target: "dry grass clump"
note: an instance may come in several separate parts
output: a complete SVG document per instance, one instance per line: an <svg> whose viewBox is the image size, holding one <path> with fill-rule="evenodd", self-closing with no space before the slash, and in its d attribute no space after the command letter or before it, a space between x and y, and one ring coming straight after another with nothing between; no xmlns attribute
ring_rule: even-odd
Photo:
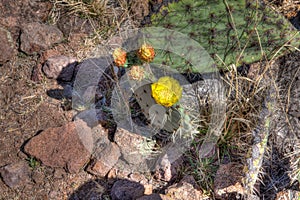
<svg viewBox="0 0 300 200"><path fill-rule="evenodd" d="M87 25L92 30L88 34L82 43L77 45L81 47L76 56L80 60L91 56L92 52L94 52L96 47L101 44L107 39L116 34L116 32L120 31L125 28L136 28L136 25L132 25L131 21L130 11L130 7L129 3L125 0L51 0L53 4L52 10L49 16L48 23L52 24L56 24L60 19L65 17L70 18L74 18L78 21L82 21L82 26L86 27ZM76 27L77 29L81 27Z"/></svg>
<svg viewBox="0 0 300 200"><path fill-rule="evenodd" d="M90 16L93 17L99 17L103 16L107 13L108 5L108 1L106 0L57 0L55 3L62 6L66 6L69 11L69 14L73 14L78 15L84 17Z"/></svg>
<svg viewBox="0 0 300 200"><path fill-rule="evenodd" d="M128 16L128 12L129 6L125 0L68 0L53 0L52 17L59 15L61 11L66 10L69 15L75 15L87 19L96 19L101 25L105 25L109 26L114 24L115 25L121 24Z"/></svg>
<svg viewBox="0 0 300 200"><path fill-rule="evenodd" d="M300 10L300 1L298 0L264 0L264 2L278 12L282 13L283 15L289 19L295 17Z"/></svg>
<svg viewBox="0 0 300 200"><path fill-rule="evenodd" d="M222 163L235 162L243 164L245 168L245 179L241 181L250 195L255 191L255 184L262 179L261 173L263 161L266 155L268 142L268 138L271 133L272 124L269 123L272 118L273 114L277 108L273 101L277 98L278 90L274 83L276 79L276 65L270 61L263 61L248 65L237 68L232 66L224 73L223 80L226 87L227 104L226 113L226 119L223 127L222 134L217 145L217 155L206 158L200 158L199 146L203 143L203 139L207 133L207 129L201 129L200 134L196 136L195 140L190 150L186 155L189 161L189 165L184 172L193 174L202 189L209 194L212 194L215 175L218 167Z"/></svg>

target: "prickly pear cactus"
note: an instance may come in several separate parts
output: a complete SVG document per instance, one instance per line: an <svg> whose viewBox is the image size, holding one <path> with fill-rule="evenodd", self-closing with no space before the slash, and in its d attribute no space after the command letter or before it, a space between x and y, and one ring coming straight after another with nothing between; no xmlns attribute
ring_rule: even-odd
<svg viewBox="0 0 300 200"><path fill-rule="evenodd" d="M200 43L213 57L217 63L221 66L232 64L239 65L245 63L251 63L266 58L271 58L275 55L279 55L284 50L283 46L294 46L298 47L300 42L300 35L298 31L294 29L288 20L278 13L263 5L258 1L249 2L245 0L229 0L225 1L221 0L198 1L192 0L182 0L182 1L171 3L166 7L162 7L158 13L151 16L152 26L160 26L181 32L188 35L193 39ZM178 62L177 56L169 54L171 66L177 63L182 66L182 62ZM156 61L165 60L166 54L156 57Z"/></svg>

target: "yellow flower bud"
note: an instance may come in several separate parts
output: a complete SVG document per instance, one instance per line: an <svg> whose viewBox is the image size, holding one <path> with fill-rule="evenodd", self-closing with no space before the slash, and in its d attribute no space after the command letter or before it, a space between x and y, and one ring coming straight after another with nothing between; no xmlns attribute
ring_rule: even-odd
<svg viewBox="0 0 300 200"><path fill-rule="evenodd" d="M121 48L116 48L113 53L113 55L114 61L117 66L124 66L126 62L126 52Z"/></svg>
<svg viewBox="0 0 300 200"><path fill-rule="evenodd" d="M150 62L154 59L155 55L155 53L154 49L151 45L147 44L143 44L139 50L138 50L137 54L140 59L145 62Z"/></svg>
<svg viewBox="0 0 300 200"><path fill-rule="evenodd" d="M168 107L170 107L179 101L182 95L182 88L177 80L171 77L165 76L165 77L158 78L160 79L155 83L151 84L152 96L158 104Z"/></svg>

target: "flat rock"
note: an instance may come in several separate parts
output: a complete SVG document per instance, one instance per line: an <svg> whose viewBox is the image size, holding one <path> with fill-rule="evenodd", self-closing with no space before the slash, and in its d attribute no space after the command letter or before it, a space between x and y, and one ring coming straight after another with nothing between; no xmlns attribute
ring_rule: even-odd
<svg viewBox="0 0 300 200"><path fill-rule="evenodd" d="M97 125L92 129L94 141L93 158L93 160L89 166L88 165L87 171L95 175L101 176L104 177L113 167L117 162L121 154L119 148L116 144L111 142L108 138L108 130L104 128L100 125Z"/></svg>
<svg viewBox="0 0 300 200"><path fill-rule="evenodd" d="M49 128L45 130L36 136L35 136L26 144L24 149L26 153L40 160L44 165L52 167L61 167L65 168L68 172L72 173L76 173L88 162L91 153L93 149L93 141L92 130L81 119L76 121L67 123L67 124L61 127Z"/></svg>
<svg viewBox="0 0 300 200"><path fill-rule="evenodd" d="M166 195L160 194L152 194L150 195L146 195L139 198L136 200L172 200L174 199L170 199L172 198Z"/></svg>
<svg viewBox="0 0 300 200"><path fill-rule="evenodd" d="M49 49L41 53L41 55L38 59L37 63L33 68L33 70L31 76L31 80L35 81L36 82L41 82L43 78L43 74L42 69L43 65L48 59L49 58L53 56L57 56L61 55L59 51L53 49Z"/></svg>
<svg viewBox="0 0 300 200"><path fill-rule="evenodd" d="M214 181L214 191L217 198L225 198L229 197L232 193L237 194L244 194L244 190L241 184L242 178L242 167L236 163L227 163L229 164L224 164L220 165L215 178Z"/></svg>
<svg viewBox="0 0 300 200"><path fill-rule="evenodd" d="M104 77L102 78L103 74L113 77L111 72L110 67L113 62L113 57L110 55L104 56L102 55L101 57L97 58L90 58L83 61L79 63L76 67L75 72L76 78L76 82L85 84L90 83L81 90L76 92L82 94L83 90L84 91L90 86L94 86L98 85L99 81L101 82ZM81 88L76 88L79 89Z"/></svg>
<svg viewBox="0 0 300 200"><path fill-rule="evenodd" d="M119 146L114 143L110 142L102 151L98 152L97 153L97 157L93 163L88 167L88 172L92 173L92 174L104 177L112 168L117 162L121 154L120 153Z"/></svg>
<svg viewBox="0 0 300 200"><path fill-rule="evenodd" d="M120 180L115 182L111 190L111 194L112 200L129 200L136 199L143 196L144 194L145 189L144 188L141 184L127 180Z"/></svg>
<svg viewBox="0 0 300 200"><path fill-rule="evenodd" d="M131 170L133 171L138 170L139 172L144 171L148 171L148 166L146 165L146 161L147 157L143 154L142 146L143 146L146 139L145 137L131 132L122 128L118 128L116 132L115 131L114 141L116 142L120 149L122 159L119 159L118 163L118 167L127 170Z"/></svg>
<svg viewBox="0 0 300 200"><path fill-rule="evenodd" d="M165 154L159 161L155 171L155 176L157 179L169 182L177 177L177 173L178 169L182 166L182 162L183 162L182 158L179 158L175 160L170 159L169 157L171 157L170 154L172 154L172 152L169 152L169 155L168 154ZM175 149L174 152L176 152Z"/></svg>
<svg viewBox="0 0 300 200"><path fill-rule="evenodd" d="M166 191L166 196L170 197L170 199L177 200L183 200L181 199L190 200L199 200L204 199L204 195L203 194L199 189L199 188L196 183L196 182L193 177L189 175L190 176L186 176L178 183L169 187L168 188Z"/></svg>
<svg viewBox="0 0 300 200"><path fill-rule="evenodd" d="M47 78L60 80L65 81L71 81L74 73L75 66L78 64L74 58L69 57L61 55L58 55L48 58L44 64L42 69Z"/></svg>
<svg viewBox="0 0 300 200"><path fill-rule="evenodd" d="M42 50L44 50L48 49L56 43L58 43L62 41L63 37L63 35L61 31L55 26L42 24L37 22L31 22L33 23L28 23L24 25L23 25L20 39L21 45L20 44L20 49L27 54L31 54L39 52Z"/></svg>
<svg viewBox="0 0 300 200"><path fill-rule="evenodd" d="M14 45L14 41L13 40L11 34L8 30L5 29L0 27L0 44L1 42L0 49L0 64L2 64L10 60L14 57L16 53Z"/></svg>
<svg viewBox="0 0 300 200"><path fill-rule="evenodd" d="M0 173L3 180L5 184L11 188L16 188L20 186L23 186L29 182L30 182L30 169L27 162L22 161L18 163L16 163L10 164L5 166L0 169Z"/></svg>

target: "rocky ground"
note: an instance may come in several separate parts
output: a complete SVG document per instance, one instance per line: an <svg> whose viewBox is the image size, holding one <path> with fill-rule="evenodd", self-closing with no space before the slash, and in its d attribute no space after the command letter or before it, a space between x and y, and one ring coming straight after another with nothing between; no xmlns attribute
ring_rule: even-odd
<svg viewBox="0 0 300 200"><path fill-rule="evenodd" d="M126 10L125 1L111 1L110 7L117 16L114 20L98 21L94 19L71 14L51 1L43 0L27 0L19 1L1 0L0 5L0 102L1 106L0 111L0 199L148 199L208 199L208 193L200 187L193 176L184 173L184 164L187 158L180 158L175 163L166 162L152 173L136 173L130 170L132 165L136 166L142 163L142 155L133 155L135 151L134 147L146 138L117 127L113 122L109 113L99 109L89 109L73 108L71 100L75 75L90 62L101 63L107 61L103 58L95 58L95 50L100 43L113 44L118 39L112 40L109 33L125 27L134 27L148 23L149 13L157 11L161 4L166 4L168 1L150 1L152 2L134 1ZM238 198L237 194L243 194L241 179L243 169L239 164L227 162L218 167L214 181L214 194L212 198L222 198L223 194L234 193L234 197L229 195L228 199ZM271 191L280 199L289 194L298 195L294 190L299 190L299 185L287 187L288 183L281 185L271 181L281 179L289 169L283 169L288 160L282 160L281 166L276 165L281 158L275 152L266 163L266 171L277 178L265 178L261 191ZM290 87L292 98L289 103L291 119L295 132L299 131L299 111L297 91L298 78L291 78L293 74L297 74L299 70L290 72L285 68L288 72L280 74L281 79L289 83L293 82ZM109 106L109 102L103 100L112 84L105 76L95 97L105 106ZM281 66L287 67L299 62L299 52L282 57ZM293 6L294 15L282 8L282 13L291 18L295 26L299 26L299 14ZM282 143L282 138L291 133L287 130L273 138L275 144ZM129 167L123 170L117 165L121 161L129 161ZM110 30L105 30L103 22L117 26ZM274 145L274 149L282 154L289 153ZM272 167L284 171L274 175ZM83 95L89 97L94 90L87 90ZM283 89L287 84L283 81L278 81ZM96 121L90 120L93 115L98 116ZM278 6L282 5L277 2L271 5ZM115 25L115 21L119 22L123 25ZM102 30L97 35L95 30ZM77 132L85 133L84 137ZM280 188L277 192L275 188Z"/></svg>

